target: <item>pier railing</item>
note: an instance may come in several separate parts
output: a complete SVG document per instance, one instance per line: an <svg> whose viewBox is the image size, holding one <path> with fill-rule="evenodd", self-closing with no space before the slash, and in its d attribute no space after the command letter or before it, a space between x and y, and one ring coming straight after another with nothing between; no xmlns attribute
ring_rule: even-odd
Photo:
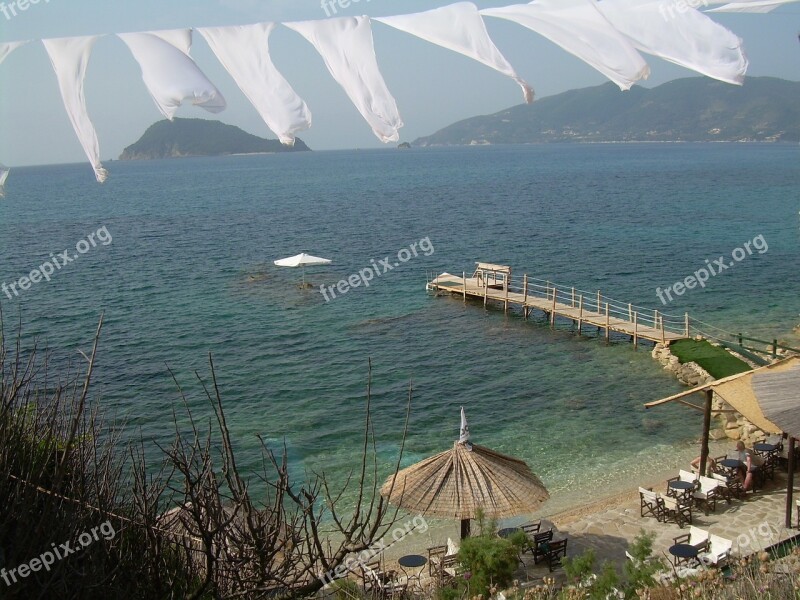
<svg viewBox="0 0 800 600"><path fill-rule="evenodd" d="M607 317L608 321L619 319L644 327L648 327L661 331L690 336L690 320L688 315L675 315L664 313L658 310L620 301L604 295L600 290L589 291L571 286L561 285L549 281L523 275L510 277L507 286L507 293L523 294L526 302L529 297L554 303L551 314L555 314L556 305L565 305L578 310L579 315L584 312Z"/></svg>

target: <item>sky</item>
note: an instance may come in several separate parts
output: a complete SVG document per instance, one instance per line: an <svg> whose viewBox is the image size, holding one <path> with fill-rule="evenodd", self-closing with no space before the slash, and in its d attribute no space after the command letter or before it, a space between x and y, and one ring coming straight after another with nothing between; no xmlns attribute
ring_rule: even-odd
<svg viewBox="0 0 800 600"><path fill-rule="evenodd" d="M468 58L375 22L372 27L379 66L404 120L400 141L412 141L464 118L496 112L522 102L521 90L512 80ZM40 0L9 18L0 11L0 41L8 41L192 27L319 19L329 16L317 0ZM54 74L43 46L37 42L18 48L0 66L0 162L12 166L86 161L64 110ZM314 126L298 135L314 150L383 147L331 76L313 47L295 32L280 26L269 40L274 63L311 108ZM163 118L142 84L139 68L121 40L111 35L98 39L89 64L85 86L89 112L98 134L102 160L116 159L124 148L136 141L149 126ZM494 42L520 75L532 85L538 99L572 89L602 84L607 80L592 68L535 33L508 21L486 18L487 27ZM767 14L714 14L709 16L741 37L750 63L747 76L771 76L800 81L800 4L790 4ZM192 106L183 106L176 116L219 119L262 137L275 138L200 36L195 34L191 56L227 99L228 108L216 116ZM337 16L383 16L416 12L450 4L454 0L351 0L336 6ZM698 76L694 72L644 54L652 70L649 80L640 83L649 88L680 77ZM513 0L474 1L481 8L514 4Z"/></svg>

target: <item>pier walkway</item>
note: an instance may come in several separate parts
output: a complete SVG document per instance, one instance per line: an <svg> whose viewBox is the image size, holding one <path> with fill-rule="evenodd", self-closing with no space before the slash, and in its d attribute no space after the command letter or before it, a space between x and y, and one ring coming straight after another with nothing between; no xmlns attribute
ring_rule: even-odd
<svg viewBox="0 0 800 600"><path fill-rule="evenodd" d="M446 292L462 296L466 303L467 298L482 299L484 306L490 301L503 303L505 311L514 306L520 307L526 320L534 309L544 312L549 318L552 326L558 317L569 319L576 323L580 335L584 326L593 326L604 330L607 341L612 331L630 335L635 346L643 339L666 344L690 337L689 315L679 317L625 303L603 296L600 290L596 293L579 290L574 287L560 287L543 280L531 278L527 275L511 277L511 267L487 263L478 263L475 271L470 278L463 272L461 276L444 273L430 279L425 289Z"/></svg>

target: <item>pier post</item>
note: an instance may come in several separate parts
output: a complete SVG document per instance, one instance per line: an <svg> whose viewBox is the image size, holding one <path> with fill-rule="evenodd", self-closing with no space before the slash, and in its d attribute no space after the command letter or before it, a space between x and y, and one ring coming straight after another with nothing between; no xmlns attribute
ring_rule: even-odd
<svg viewBox="0 0 800 600"><path fill-rule="evenodd" d="M606 326L606 330L605 337L607 342L611 341L610 340L610 322L609 309L609 305L606 301L605 306Z"/></svg>
<svg viewBox="0 0 800 600"><path fill-rule="evenodd" d="M551 327L554 327L556 315L556 306L557 290L554 286L553 291L553 302L551 316L550 314L551 320Z"/></svg>
<svg viewBox="0 0 800 600"><path fill-rule="evenodd" d="M571 307L575 308L575 289L576 288L572 287L571 302Z"/></svg>
<svg viewBox="0 0 800 600"><path fill-rule="evenodd" d="M688 339L690 336L690 320L688 312L686 312L685 315L685 335Z"/></svg>
<svg viewBox="0 0 800 600"><path fill-rule="evenodd" d="M772 350L772 359L777 358L777 352L778 344L777 339L773 339Z"/></svg>
<svg viewBox="0 0 800 600"><path fill-rule="evenodd" d="M463 299L464 303L466 303L467 297L466 289L467 285L466 280L466 275L464 271L462 271L463 292Z"/></svg>
<svg viewBox="0 0 800 600"><path fill-rule="evenodd" d="M638 349L638 312L634 311L633 314L634 333L633 340L635 349Z"/></svg>
<svg viewBox="0 0 800 600"><path fill-rule="evenodd" d="M601 294L600 290L598 290L597 295L597 312L598 314L602 314L601 309Z"/></svg>
<svg viewBox="0 0 800 600"><path fill-rule="evenodd" d="M487 304L488 286L488 282L487 280L486 285L484 285L484 306L485 308Z"/></svg>
<svg viewBox="0 0 800 600"><path fill-rule="evenodd" d="M629 303L629 321L633 321L633 316L634 314L632 310L632 305L633 304Z"/></svg>
<svg viewBox="0 0 800 600"><path fill-rule="evenodd" d="M582 325L583 303L583 296L582 293L579 297L579 308L578 331L578 335L581 335Z"/></svg>
<svg viewBox="0 0 800 600"><path fill-rule="evenodd" d="M506 274L504 279L505 283L504 287L505 291L504 312L507 313L508 311L509 302L508 298L510 283L510 274Z"/></svg>
<svg viewBox="0 0 800 600"><path fill-rule="evenodd" d="M665 332L664 322L663 319L663 315L661 315L660 320L660 326L661 332L662 344L666 345ZM655 312L658 313L658 311Z"/></svg>
<svg viewBox="0 0 800 600"><path fill-rule="evenodd" d="M528 286L528 278L527 274L524 274L523 283L524 304L527 304Z"/></svg>

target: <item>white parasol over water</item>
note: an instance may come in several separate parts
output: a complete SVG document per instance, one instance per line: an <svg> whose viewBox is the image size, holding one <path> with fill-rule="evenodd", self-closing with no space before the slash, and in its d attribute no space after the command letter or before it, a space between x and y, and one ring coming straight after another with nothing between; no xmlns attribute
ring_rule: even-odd
<svg viewBox="0 0 800 600"><path fill-rule="evenodd" d="M278 266L294 268L299 267L303 268L303 276L302 285L305 286L305 266L312 266L327 265L332 262L331 260L310 255L305 253L302 253L294 256L274 261L274 265Z"/></svg>

